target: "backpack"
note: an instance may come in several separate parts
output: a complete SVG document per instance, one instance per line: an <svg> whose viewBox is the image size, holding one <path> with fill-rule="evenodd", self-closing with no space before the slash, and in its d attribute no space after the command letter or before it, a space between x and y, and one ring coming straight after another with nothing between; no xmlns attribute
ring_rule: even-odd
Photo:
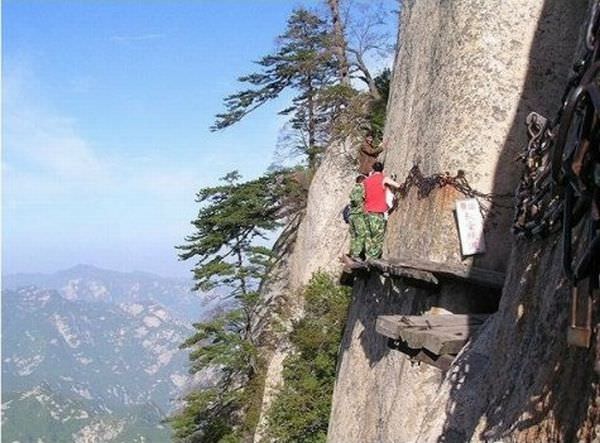
<svg viewBox="0 0 600 443"><path fill-rule="evenodd" d="M342 213L342 215L343 219L346 224L349 224L350 218L350 212L351 208L350 204L348 204L343 208Z"/></svg>

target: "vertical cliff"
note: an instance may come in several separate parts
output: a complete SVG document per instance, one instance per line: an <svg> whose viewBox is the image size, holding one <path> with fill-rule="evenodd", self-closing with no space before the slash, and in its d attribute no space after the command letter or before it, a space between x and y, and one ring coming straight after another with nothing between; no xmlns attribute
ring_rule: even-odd
<svg viewBox="0 0 600 443"><path fill-rule="evenodd" d="M453 187L445 187L420 200L413 189L390 219L386 235L384 258L423 261L460 267L467 273L475 267L507 273L502 295L466 281L444 281L436 292L373 275L355 282L351 309L341 350L328 438L332 442L359 442L570 441L591 439L593 424L597 422L598 382L593 374L592 351L568 348L565 342L569 289L560 272L560 238L513 244L509 229L513 202L500 196L514 191L521 170L514 160L527 141L524 117L533 110L552 117L558 110L588 6L586 1L536 0L525 2L514 0L404 1L398 51L394 69L385 135L391 145L386 154L386 170L402 179L416 163L426 175L463 170L471 186L492 200L485 219L486 253L473 259L461 257L453 211L456 200L465 197ZM431 366L411 364L405 354L387 347L387 339L375 332L375 319L382 314L420 314L442 309L455 313L496 312L445 373Z"/></svg>
<svg viewBox="0 0 600 443"><path fill-rule="evenodd" d="M299 223L290 233L291 237L284 236L280 239L279 248L280 261L275 270L273 280L266 291L266 298L270 301L263 316L264 326L268 328L277 322L282 328L271 333L271 340L265 350L267 354L267 368L261 414L254 441L258 442L263 440L263 431L268 410L277 387L282 381L282 373L284 358L290 353L290 345L287 337L292 321L301 317L303 313L303 301L298 295L299 289L308 282L313 274L320 270L338 275L342 269L338 258L347 251L349 242L348 227L344 222L341 213L342 209L347 203L347 198L354 181L356 148L350 142L337 142L328 148L317 171L311 182L305 213L299 215L300 219Z"/></svg>

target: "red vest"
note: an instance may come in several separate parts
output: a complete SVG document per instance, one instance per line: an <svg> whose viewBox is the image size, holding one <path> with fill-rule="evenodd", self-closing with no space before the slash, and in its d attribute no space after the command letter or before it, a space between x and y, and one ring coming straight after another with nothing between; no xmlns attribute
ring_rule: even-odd
<svg viewBox="0 0 600 443"><path fill-rule="evenodd" d="M379 213L383 213L387 211L388 207L385 196L385 188L383 183L384 177L383 173L379 173L375 172L364 180L363 184L365 191L365 201L364 206L365 212Z"/></svg>

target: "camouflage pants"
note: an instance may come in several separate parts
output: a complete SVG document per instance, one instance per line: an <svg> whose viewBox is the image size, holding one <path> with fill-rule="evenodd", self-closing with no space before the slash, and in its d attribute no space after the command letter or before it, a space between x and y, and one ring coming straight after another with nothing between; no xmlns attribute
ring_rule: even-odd
<svg viewBox="0 0 600 443"><path fill-rule="evenodd" d="M360 213L356 214L351 214L349 218L350 232L351 239L350 240L350 255L355 258L359 258L365 249L368 235L368 230L366 220L366 214Z"/></svg>
<svg viewBox="0 0 600 443"><path fill-rule="evenodd" d="M386 223L383 213L368 213L366 216L368 234L366 242L366 254L367 258L374 258L372 259L380 258L382 254L384 235Z"/></svg>

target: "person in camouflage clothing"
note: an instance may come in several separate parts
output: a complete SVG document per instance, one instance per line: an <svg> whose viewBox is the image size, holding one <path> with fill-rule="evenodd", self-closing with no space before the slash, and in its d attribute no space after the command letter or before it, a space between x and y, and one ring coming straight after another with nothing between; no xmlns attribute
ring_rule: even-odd
<svg viewBox="0 0 600 443"><path fill-rule="evenodd" d="M366 247L366 243L368 236L368 230L366 220L366 215L364 212L364 191L363 182L366 177L362 174L356 177L356 182L351 191L350 196L350 208L349 223L351 240L350 241L350 257L355 260L361 260Z"/></svg>
<svg viewBox="0 0 600 443"><path fill-rule="evenodd" d="M363 185L365 196L364 207L367 230L367 237L365 246L367 259L378 259L382 255L386 222L385 215L389 208L386 197L386 187L394 188L398 189L401 185L383 174L383 164L379 162L374 163L369 177L364 180Z"/></svg>

